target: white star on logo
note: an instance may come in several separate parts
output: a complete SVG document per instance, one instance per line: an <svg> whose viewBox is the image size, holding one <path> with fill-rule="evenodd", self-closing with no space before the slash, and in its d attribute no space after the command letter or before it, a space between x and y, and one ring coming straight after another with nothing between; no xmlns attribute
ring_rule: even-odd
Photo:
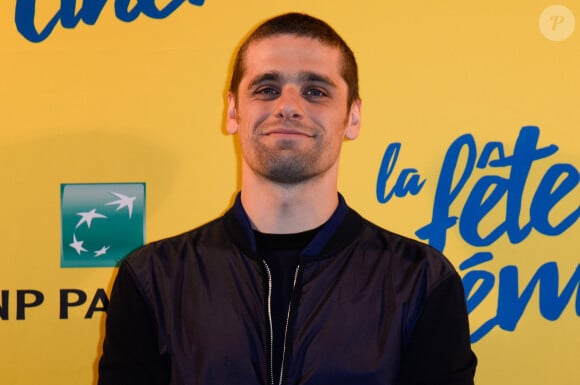
<svg viewBox="0 0 580 385"><path fill-rule="evenodd" d="M86 223L89 229L91 226L92 220L96 218L108 218L104 215L100 214L96 212L96 209L92 209L91 211L87 212L80 212L76 214L82 217L80 221L76 225L75 229L78 228L81 224Z"/></svg>
<svg viewBox="0 0 580 385"><path fill-rule="evenodd" d="M76 234L73 234L73 242L69 244L69 246L75 249L79 256L81 253L82 252L87 252L87 251L83 246L84 241L78 241L76 238Z"/></svg>
<svg viewBox="0 0 580 385"><path fill-rule="evenodd" d="M117 204L119 206L116 208L116 212L117 211L124 207L127 207L128 209L129 214L129 218L131 218L132 214L134 199L135 201L136 197L130 197L119 193L111 192L111 193L119 198L118 200L112 201L108 203L105 204L108 205L113 205Z"/></svg>
<svg viewBox="0 0 580 385"><path fill-rule="evenodd" d="M93 252L95 253L94 257L98 257L106 254L110 247L111 246L104 246L100 249Z"/></svg>

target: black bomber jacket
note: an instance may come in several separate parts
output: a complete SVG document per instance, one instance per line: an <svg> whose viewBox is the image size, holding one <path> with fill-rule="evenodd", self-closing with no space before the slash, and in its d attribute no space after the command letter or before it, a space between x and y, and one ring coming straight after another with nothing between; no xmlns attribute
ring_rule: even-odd
<svg viewBox="0 0 580 385"><path fill-rule="evenodd" d="M477 360L471 349L466 308L461 280L449 261L433 248L385 230L369 222L347 206L340 195L340 204L333 215L301 254L289 311L281 379L281 384L304 385L361 385L365 384L400 385L472 385ZM272 330L270 312L270 279L267 266L256 256L254 235L238 196L234 206L223 216L203 226L178 236L152 243L136 251L122 262L111 295L106 324L106 334L99 366L99 385L272 385Z"/></svg>

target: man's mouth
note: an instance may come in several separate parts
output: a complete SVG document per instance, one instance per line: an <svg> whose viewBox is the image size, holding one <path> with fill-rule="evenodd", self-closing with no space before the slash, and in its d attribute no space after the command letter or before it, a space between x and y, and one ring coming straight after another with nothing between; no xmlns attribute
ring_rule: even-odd
<svg viewBox="0 0 580 385"><path fill-rule="evenodd" d="M315 136L311 133L307 131L298 129L284 128L271 128L273 129L268 129L262 132L262 136L267 136L276 135L292 137L294 136L299 137L313 137Z"/></svg>

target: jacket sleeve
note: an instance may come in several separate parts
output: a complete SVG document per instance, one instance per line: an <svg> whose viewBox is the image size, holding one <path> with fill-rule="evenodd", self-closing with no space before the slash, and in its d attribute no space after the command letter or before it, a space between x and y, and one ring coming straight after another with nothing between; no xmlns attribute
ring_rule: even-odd
<svg viewBox="0 0 580 385"><path fill-rule="evenodd" d="M423 312L414 328L407 346L403 351L398 385L473 385L477 359L470 346L470 335L463 287L459 276L455 273L443 279L428 295Z"/></svg>
<svg viewBox="0 0 580 385"><path fill-rule="evenodd" d="M155 324L143 298L127 265L123 262L119 269L112 291L107 313L105 338L103 344L103 353L100 359L98 385L165 385L169 383L169 366L167 358L159 354Z"/></svg>

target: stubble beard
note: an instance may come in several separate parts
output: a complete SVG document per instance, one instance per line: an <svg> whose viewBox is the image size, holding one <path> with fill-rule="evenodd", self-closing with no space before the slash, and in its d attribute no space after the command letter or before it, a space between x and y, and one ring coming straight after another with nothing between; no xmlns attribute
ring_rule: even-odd
<svg viewBox="0 0 580 385"><path fill-rule="evenodd" d="M311 148L301 149L299 143L293 140L280 140L274 144L275 149L260 140L260 136L254 137L246 150L242 143L242 154L245 158L247 164L254 173L270 181L280 185L292 186L301 184L322 175L331 168L338 159L337 153L334 160L324 151L324 146L332 145L323 141L317 136L322 134L314 129L304 131L311 132L314 143ZM263 127L257 132L263 132Z"/></svg>
<svg viewBox="0 0 580 385"><path fill-rule="evenodd" d="M282 141L277 144L278 148L274 150L259 142L255 146L255 157L252 162L248 162L251 169L259 175L277 184L284 185L297 185L309 180L321 174L325 171L324 167L320 168L320 157L318 152L314 150L310 152L299 151L296 144L291 141Z"/></svg>

